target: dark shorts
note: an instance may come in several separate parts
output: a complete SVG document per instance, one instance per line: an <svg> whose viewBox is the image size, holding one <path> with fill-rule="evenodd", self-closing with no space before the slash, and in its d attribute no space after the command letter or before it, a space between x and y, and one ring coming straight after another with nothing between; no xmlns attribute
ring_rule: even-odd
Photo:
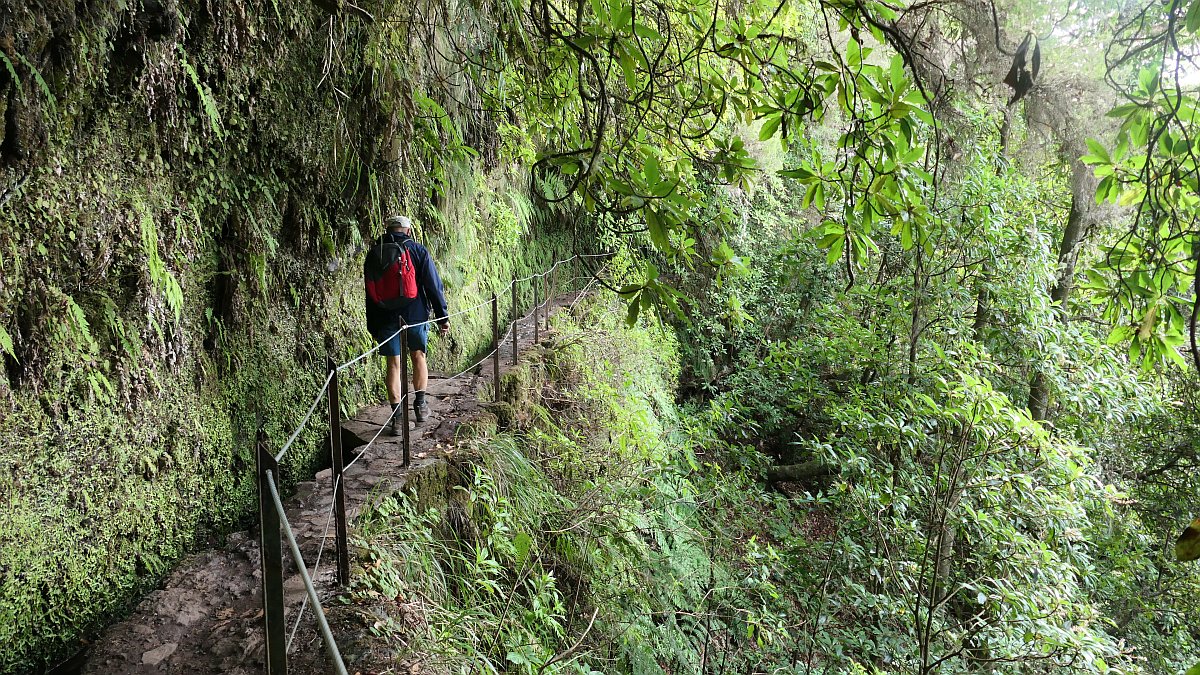
<svg viewBox="0 0 1200 675"><path fill-rule="evenodd" d="M380 348L379 353L384 356L400 356L401 342L399 331L400 325L398 323L382 326L369 326L369 331L377 343L387 340ZM406 330L407 336L407 346L410 351L417 351L426 352L428 339L428 323L417 326L410 327Z"/></svg>

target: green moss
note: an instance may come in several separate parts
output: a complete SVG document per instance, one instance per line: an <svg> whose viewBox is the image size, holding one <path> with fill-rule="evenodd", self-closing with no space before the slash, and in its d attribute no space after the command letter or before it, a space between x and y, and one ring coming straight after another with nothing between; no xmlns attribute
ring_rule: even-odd
<svg viewBox="0 0 1200 675"><path fill-rule="evenodd" d="M75 16L72 2L24 10L0 30L0 39L39 63L72 64L41 73L53 85L56 114L26 86L19 130L23 155L0 157L0 366L0 396L12 402L0 422L0 590L0 671L22 670L52 661L151 587L206 534L243 526L251 514L254 433L261 421L273 450L284 444L325 380L325 358L343 362L372 346L362 317L361 250L385 212L400 208L416 217L444 276L452 311L482 302L515 278L539 271L567 250L566 238L550 216L529 209L521 168L486 172L433 130L404 103L434 84L422 53L407 59L405 78L374 77L393 68L394 45L405 44L403 22L380 22L399 34L375 34L359 22L348 22L335 48L343 57L324 78L327 38L314 30L326 18L312 5L275 5L265 11L211 13L202 2L163 3L174 15L167 34L153 39L122 33L122 26L146 26L140 3L92 3L86 16ZM432 368L457 372L491 347L491 309L486 307L454 319L453 340L433 341ZM384 396L379 359L369 359L341 374L343 415ZM319 412L282 463L285 488L326 462ZM527 283L518 290L521 314L533 304L535 290ZM382 147L385 133L412 143L412 147ZM437 209L427 205L435 182L445 195ZM385 125L393 123L425 134L412 137ZM505 321L512 311L508 294L500 299ZM62 58L40 58L51 43ZM335 90L358 92L349 104Z"/></svg>
<svg viewBox="0 0 1200 675"><path fill-rule="evenodd" d="M482 412L471 418L462 422L455 431L455 438L458 443L468 443L487 439L494 436L499 425L499 415L491 412Z"/></svg>

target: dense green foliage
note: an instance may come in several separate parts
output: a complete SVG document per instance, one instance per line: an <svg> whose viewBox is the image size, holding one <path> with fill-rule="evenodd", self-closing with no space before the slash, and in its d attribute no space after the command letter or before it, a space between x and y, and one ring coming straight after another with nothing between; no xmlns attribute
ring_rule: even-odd
<svg viewBox="0 0 1200 675"><path fill-rule="evenodd" d="M1200 508L1197 376L1185 370L1198 316L1196 92L1188 69L1200 23L1200 0L1132 5L963 2L637 0L285 4L97 1L0 4L0 393L10 405L0 420L0 532L0 669L44 662L156 579L205 531L228 527L246 512L249 439L258 415L278 446L320 385L324 356L345 357L363 348L356 258L386 209L414 214L441 261L453 304L465 306L570 248L617 247L623 252L600 280L627 301L620 312L602 302L561 325L555 346L506 385L518 398L494 409L511 430L460 461L460 488L444 513L388 501L360 524L364 561L352 602L374 632L404 640L395 659L434 659L445 671L716 672L1178 672L1200 659L1200 571L1173 559L1172 541ZM487 312L458 318L455 341L433 347L437 366L464 363L486 343ZM287 460L289 480L319 462L315 430ZM371 363L344 393L348 409L379 394Z"/></svg>

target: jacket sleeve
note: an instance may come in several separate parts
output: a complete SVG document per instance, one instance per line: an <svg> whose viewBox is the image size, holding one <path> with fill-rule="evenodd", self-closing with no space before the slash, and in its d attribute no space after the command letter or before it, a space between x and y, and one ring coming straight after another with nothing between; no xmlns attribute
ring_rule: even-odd
<svg viewBox="0 0 1200 675"><path fill-rule="evenodd" d="M431 304L434 317L438 319L446 318L448 314L443 285L428 249L424 249L423 262L418 270L418 280L424 291L427 299Z"/></svg>

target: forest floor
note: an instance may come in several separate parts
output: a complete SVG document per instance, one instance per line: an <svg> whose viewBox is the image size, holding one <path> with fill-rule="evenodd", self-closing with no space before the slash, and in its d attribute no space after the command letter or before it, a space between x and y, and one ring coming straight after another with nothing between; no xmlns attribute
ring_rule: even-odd
<svg viewBox="0 0 1200 675"><path fill-rule="evenodd" d="M232 534L181 561L158 589L145 596L123 620L107 628L87 649L80 672L100 674L169 673L245 675L264 672L264 638L258 528ZM387 405L365 406L353 419L342 422L346 461L363 454L344 474L348 515L351 524L368 500L395 493L415 477L444 469L447 457L456 450L456 433L461 423L477 418L483 407L480 393L491 390L492 361L490 357L474 370L452 380L431 372L427 393L433 416L418 426L410 419L410 467L402 467L402 440L384 431L364 453L362 449L388 419ZM306 563L319 566L308 569L324 606L337 597L334 529L329 519L331 500L330 469L324 469L311 480L299 483L294 494L284 501L287 516ZM288 672L306 675L332 672L310 606L300 618L288 656ZM286 633L290 635L306 595L303 580L291 560L285 540L284 555ZM517 322L518 341L522 352L534 348L532 314ZM506 372L512 362L511 341L500 346L501 372ZM552 312L573 303L578 294L559 295L548 305ZM348 663L351 675L357 670Z"/></svg>

